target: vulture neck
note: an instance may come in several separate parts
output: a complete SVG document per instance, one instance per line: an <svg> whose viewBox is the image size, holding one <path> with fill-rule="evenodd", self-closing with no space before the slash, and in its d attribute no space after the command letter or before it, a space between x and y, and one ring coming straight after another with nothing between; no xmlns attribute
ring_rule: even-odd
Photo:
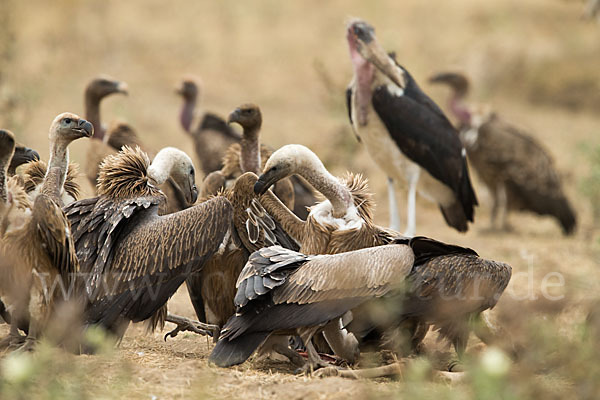
<svg viewBox="0 0 600 400"><path fill-rule="evenodd" d="M172 152L167 149L163 149L157 154L148 169L147 173L148 177L151 181L151 183L158 186L164 184L169 177L176 163L176 158Z"/></svg>
<svg viewBox="0 0 600 400"><path fill-rule="evenodd" d="M240 161L242 173L251 172L256 174L260 174L261 166L261 159L259 137L259 133L260 125L250 128L245 127L241 141L241 159Z"/></svg>
<svg viewBox="0 0 600 400"><path fill-rule="evenodd" d="M195 95L192 99L184 98L184 103L180 115L180 122L183 128L186 132L191 133L191 126L193 118L193 114L196 106L196 97Z"/></svg>
<svg viewBox="0 0 600 400"><path fill-rule="evenodd" d="M329 200L333 208L333 218L343 218L346 214L349 208L353 206L353 201L351 193L345 185L341 184L337 178L329 173L320 160L316 159L307 165L302 165L296 173L306 179L309 183Z"/></svg>
<svg viewBox="0 0 600 400"><path fill-rule="evenodd" d="M7 182L7 166L5 160L1 160L2 164L0 167L0 206L6 203L7 199L7 188L6 190Z"/></svg>
<svg viewBox="0 0 600 400"><path fill-rule="evenodd" d="M85 100L85 111L86 119L93 125L94 129L94 134L92 138L102 141L105 133L102 127L100 116L100 103L101 99L94 95L90 93L86 93Z"/></svg>
<svg viewBox="0 0 600 400"><path fill-rule="evenodd" d="M465 93L455 91L450 99L449 104L449 108L459 121L462 124L470 125L471 119L471 113L468 107L464 101Z"/></svg>
<svg viewBox="0 0 600 400"><path fill-rule="evenodd" d="M40 192L49 196L58 204L62 206L61 194L66 177L69 159L69 153L67 147L69 143L61 140L51 142L50 153L50 157L45 177Z"/></svg>

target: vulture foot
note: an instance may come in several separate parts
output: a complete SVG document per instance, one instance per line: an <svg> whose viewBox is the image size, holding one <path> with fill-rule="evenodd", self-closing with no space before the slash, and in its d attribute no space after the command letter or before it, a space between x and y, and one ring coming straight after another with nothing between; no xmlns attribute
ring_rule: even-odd
<svg viewBox="0 0 600 400"><path fill-rule="evenodd" d="M461 362L460 360L452 360L454 361L450 361L448 365L448 372L454 373L459 372L464 372L464 366Z"/></svg>
<svg viewBox="0 0 600 400"><path fill-rule="evenodd" d="M37 344L37 340L35 338L27 337L26 337L23 344L16 349L15 351L24 352L32 352L34 351Z"/></svg>
<svg viewBox="0 0 600 400"><path fill-rule="evenodd" d="M17 333L17 334L10 333L10 334L5 337L4 339L0 340L0 349L4 349L11 348L16 349L20 347L25 343L26 337Z"/></svg>
<svg viewBox="0 0 600 400"><path fill-rule="evenodd" d="M176 325L175 329L169 332L164 337L165 342L168 337L176 337L179 332L187 331L196 333L202 335L212 337L214 342L218 340L220 332L220 327L216 325L202 323L202 322L195 321L179 316L171 314L168 314L165 320L166 322L170 322Z"/></svg>
<svg viewBox="0 0 600 400"><path fill-rule="evenodd" d="M310 359L301 367L295 370L294 373L298 375L304 374L306 375L310 375L315 371L321 368L324 368L333 367L328 363L320 359L312 361Z"/></svg>

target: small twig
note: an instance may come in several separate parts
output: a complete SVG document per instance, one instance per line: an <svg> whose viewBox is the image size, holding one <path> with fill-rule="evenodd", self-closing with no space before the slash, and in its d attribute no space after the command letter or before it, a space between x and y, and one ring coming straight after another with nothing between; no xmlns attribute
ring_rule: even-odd
<svg viewBox="0 0 600 400"><path fill-rule="evenodd" d="M164 337L165 342L168 337L176 337L179 332L187 331L206 336L212 336L214 343L218 340L220 333L220 327L216 325L202 323L202 322L191 320L187 318L175 315L169 313L164 321L178 325L175 329L169 332Z"/></svg>

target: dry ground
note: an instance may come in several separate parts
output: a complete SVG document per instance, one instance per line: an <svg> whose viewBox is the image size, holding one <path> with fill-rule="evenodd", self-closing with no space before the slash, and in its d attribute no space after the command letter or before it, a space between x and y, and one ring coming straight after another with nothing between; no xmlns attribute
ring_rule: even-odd
<svg viewBox="0 0 600 400"><path fill-rule="evenodd" d="M510 298L542 295L544 278L548 272L559 272L565 284L549 290L552 295L567 295L573 306L556 317L562 327L556 335L575 335L575 328L584 318L584 304L598 293L600 276L597 238L591 218L591 206L578 189L589 168L582 148L600 144L598 107L600 26L579 20L582 2L551 0L360 1L189 1L118 1L88 2L73 0L19 2L15 0L1 0L0 45L0 126L14 130L19 140L38 149L43 158L47 158L46 130L55 115L64 111L83 112L82 93L87 80L101 72L129 82L130 96L109 98L103 106L104 120L123 118L135 126L146 141L156 147L174 145L193 152L190 142L177 125L178 100L172 90L183 73L200 75L205 83L202 103L208 109L224 114L243 102L254 101L262 107L264 118L263 140L276 147L288 143L301 143L312 147L336 174L349 170L365 173L378 202L377 221L387 222L386 179L352 137L344 111L343 91L352 74L344 38L344 19L358 15L375 25L383 46L398 53L398 58L437 101L444 105L445 90L427 85L426 77L447 68L461 69L473 77L473 98L491 104L506 117L531 130L551 151L564 178L565 188L580 218L576 235L564 238L553 220L513 214L514 233L488 234L484 232L489 216L489 197L479 184L477 188L481 204L476 215L477 222L465 236L448 229L435 206L418 200L417 233L475 248L482 256L511 263L514 277L504 297ZM357 398L388 397L411 392L406 383L389 381L355 382L332 378L322 380L293 375L287 364L256 360L226 371L207 366L206 359L212 345L206 340L186 333L165 343L161 333L146 336L140 326L130 329L119 349L105 357L59 355L56 368L74 368L85 375L70 374L59 379L82 381L91 397L180 398L191 396L245 398ZM543 384L557 396L574 395L572 381L549 378ZM170 301L171 310L192 317L194 313L183 288ZM497 308L504 315L525 316L514 302L502 300ZM71 153L73 161L84 162L86 143L75 143ZM432 383L420 394L445 392L447 386ZM474 395L468 387L458 387L459 394ZM428 341L434 348L434 334Z"/></svg>

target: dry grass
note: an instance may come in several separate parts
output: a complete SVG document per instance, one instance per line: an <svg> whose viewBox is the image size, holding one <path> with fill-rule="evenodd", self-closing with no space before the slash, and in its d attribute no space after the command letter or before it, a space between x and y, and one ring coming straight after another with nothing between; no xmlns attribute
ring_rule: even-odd
<svg viewBox="0 0 600 400"><path fill-rule="evenodd" d="M201 397L298 398L364 398L406 396L449 398L480 397L494 392L505 397L580 397L583 378L564 367L585 361L580 325L585 318L585 307L599 290L599 253L590 202L577 189L590 168L579 147L599 145L598 86L598 25L579 20L583 3L575 1L535 0L376 1L284 2L273 0L251 2L223 1L180 1L167 4L159 0L86 2L77 0L35 1L0 0L0 126L14 131L20 141L36 148L47 159L46 131L53 117L64 110L83 113L82 92L88 79L103 72L129 82L130 96L109 98L102 107L105 120L123 118L135 126L151 146L173 145L190 150L192 146L177 124L179 101L172 90L182 74L197 73L204 81L203 105L223 115L242 102L254 101L261 106L265 118L263 139L274 146L296 142L312 147L336 174L349 170L366 174L379 204L377 221L387 222L386 180L351 135L344 108L343 91L352 74L344 38L344 19L359 15L375 25L384 47L396 50L400 61L441 105L447 92L426 84L427 75L452 67L466 72L473 78L473 98L490 103L506 117L531 130L552 151L580 220L577 235L564 239L553 220L513 214L514 233L498 235L483 234L489 215L489 198L481 186L477 187L482 206L477 211L477 224L464 236L446 227L436 206L418 201L418 233L475 248L482 256L511 263L514 275L506 294L526 295L530 283L524 274L531 265L533 294L540 295L543 276L549 272L561 272L566 284L558 290L568 296L567 307L549 311L501 300L497 308L499 316L513 329L521 327L525 342L534 347L522 363L499 381L477 375L468 383L452 387L425 379L427 367L417 363L403 381L352 382L334 378L322 380L293 376L285 364L257 360L227 371L209 367L205 361L212 345L204 339L184 334L164 344L160 334L145 336L139 327L131 328L118 351L99 357L65 355L49 348L35 355L37 362L48 367L56 382L37 387L36 398L52 398L50 387L78 389L71 398L127 397L132 399ZM193 311L183 290L170 302L173 311L192 317ZM0 389L3 398L18 397L26 392L5 383ZM82 163L87 143L74 144L71 159ZM599 380L597 368L583 364L591 382ZM437 348L434 335L429 340L432 353ZM559 356L546 350L554 345Z"/></svg>

